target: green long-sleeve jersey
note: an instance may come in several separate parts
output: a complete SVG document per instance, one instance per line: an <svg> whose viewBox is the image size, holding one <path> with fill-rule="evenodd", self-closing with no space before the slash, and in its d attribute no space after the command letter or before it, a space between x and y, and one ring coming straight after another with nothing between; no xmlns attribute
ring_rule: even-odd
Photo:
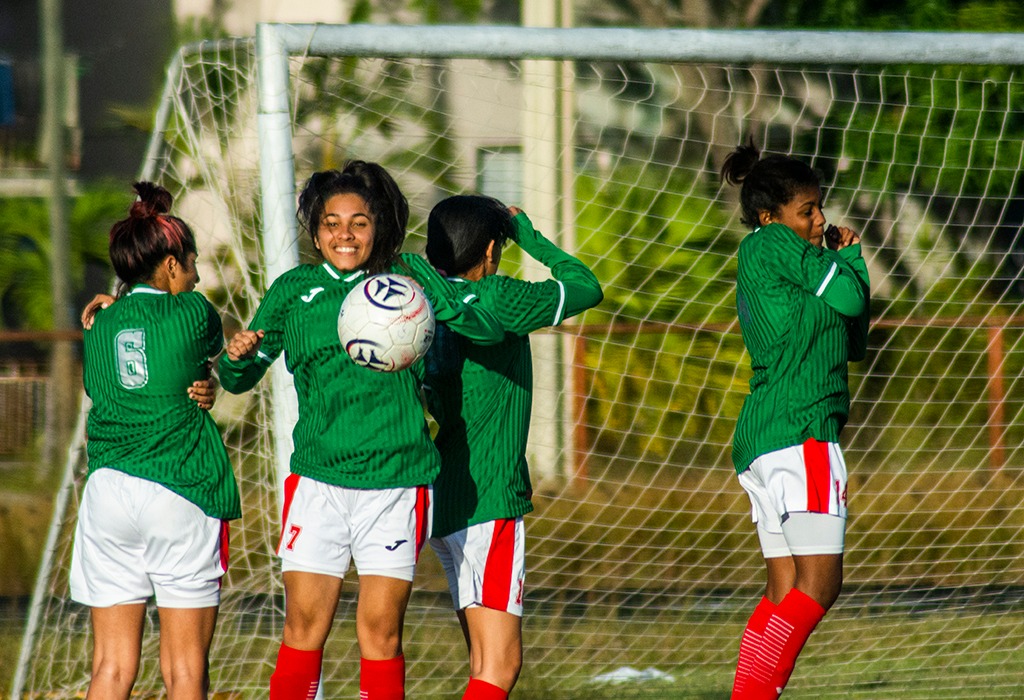
<svg viewBox="0 0 1024 700"><path fill-rule="evenodd" d="M782 224L771 224L755 230L741 241L738 257L736 303L743 340L749 354L753 377L735 429L732 458L737 472L743 472L757 456L815 439L836 442L849 414L848 362L863 359L866 348L870 297L868 272L859 243L836 251L811 244Z"/></svg>
<svg viewBox="0 0 1024 700"><path fill-rule="evenodd" d="M348 292L367 276L366 271L340 272L327 262L317 265L301 265L283 274L268 289L248 328L266 332L257 355L236 361L223 356L219 364L220 382L226 390L239 394L252 388L283 351L288 371L292 372L298 400L298 419L293 432L294 449L289 467L293 473L343 487L377 489L431 484L439 471L439 457L431 440L420 396L422 361L402 372L375 372L352 362L339 341L337 325L340 306ZM462 294L418 255L404 254L389 271L414 278L422 285L438 321L446 321L469 335L486 342L496 342L504 334L495 317L477 306L473 294Z"/></svg>
<svg viewBox="0 0 1024 700"><path fill-rule="evenodd" d="M480 305L496 314L507 332L502 343L484 347L441 327L427 358L427 402L439 426L435 441L443 464L434 489L434 515L432 535L439 538L475 524L501 518L515 518L532 510L531 485L526 455L532 400L532 362L528 333L544 327L553 326L600 303L603 297L599 281L584 263L563 252L534 229L525 213L515 216L516 243L528 254L551 270L552 280L529 282L495 274L472 282L453 277L459 288L479 296Z"/></svg>
<svg viewBox="0 0 1024 700"><path fill-rule="evenodd" d="M223 345L223 331L219 315L200 292L187 292L174 295L140 284L113 305L96 313L92 328L84 332L83 383L92 402L87 423L87 448L90 473L104 466L159 483L197 505L210 516L225 519L241 517L238 488L221 436L211 416L186 395L193 382L207 377L207 360L217 354Z"/></svg>

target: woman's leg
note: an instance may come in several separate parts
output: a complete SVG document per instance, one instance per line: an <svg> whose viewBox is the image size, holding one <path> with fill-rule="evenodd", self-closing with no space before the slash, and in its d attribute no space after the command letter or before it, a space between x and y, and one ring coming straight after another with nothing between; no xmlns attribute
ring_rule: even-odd
<svg viewBox="0 0 1024 700"><path fill-rule="evenodd" d="M304 700L315 695L320 679L324 645L330 632L342 588L342 579L334 576L300 571L287 571L283 573L286 601L286 613L284 633L275 668L270 680L270 700Z"/></svg>
<svg viewBox="0 0 1024 700"><path fill-rule="evenodd" d="M460 620L465 619L469 635L470 669L471 681L462 700L504 700L514 687L522 666L522 640L521 617L504 611L476 606L459 611Z"/></svg>
<svg viewBox="0 0 1024 700"><path fill-rule="evenodd" d="M161 670L169 700L203 700L209 695L208 654L215 629L218 607L192 608L177 608L159 607L158 611L160 620L160 658Z"/></svg>
<svg viewBox="0 0 1024 700"><path fill-rule="evenodd" d="M360 688L361 696L368 700L402 700L404 693L405 666L402 645L402 633L405 613L412 588L411 581L379 575L360 575L356 622L357 637L362 658Z"/></svg>
<svg viewBox="0 0 1024 700"><path fill-rule="evenodd" d="M135 603L100 608L96 606L90 610L93 630L93 654L92 675L86 700L124 700L129 697L137 675L140 661L145 604Z"/></svg>
<svg viewBox="0 0 1024 700"><path fill-rule="evenodd" d="M757 699L775 699L782 693L793 671L797 659L811 633L838 597L842 584L842 554L793 556L791 561L767 560L769 573L768 599L776 596L777 606L766 623L761 644L754 659L744 694L738 697Z"/></svg>

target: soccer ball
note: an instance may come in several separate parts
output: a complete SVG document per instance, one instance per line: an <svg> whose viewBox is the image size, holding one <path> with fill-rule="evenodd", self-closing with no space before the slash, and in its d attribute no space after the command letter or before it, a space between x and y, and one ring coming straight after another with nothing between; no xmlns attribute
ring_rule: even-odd
<svg viewBox="0 0 1024 700"><path fill-rule="evenodd" d="M425 355L434 336L435 322L433 311L422 288L410 277L387 273L372 276L361 282L348 293L341 306L338 321L339 340L350 358L359 365L376 371L393 372L407 368Z"/></svg>

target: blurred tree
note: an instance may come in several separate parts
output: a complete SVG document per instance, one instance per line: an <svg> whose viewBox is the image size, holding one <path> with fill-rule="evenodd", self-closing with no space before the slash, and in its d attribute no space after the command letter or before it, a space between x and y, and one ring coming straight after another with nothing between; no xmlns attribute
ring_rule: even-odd
<svg viewBox="0 0 1024 700"><path fill-rule="evenodd" d="M50 258L51 246L48 229L48 211L45 199L7 198L0 201L0 329L48 330L53 328ZM110 269L107 260L107 234L113 222L124 216L131 195L112 186L99 185L88 189L83 195L73 198L69 218L70 268L67 272L72 293L80 298L86 288L86 272L89 265Z"/></svg>

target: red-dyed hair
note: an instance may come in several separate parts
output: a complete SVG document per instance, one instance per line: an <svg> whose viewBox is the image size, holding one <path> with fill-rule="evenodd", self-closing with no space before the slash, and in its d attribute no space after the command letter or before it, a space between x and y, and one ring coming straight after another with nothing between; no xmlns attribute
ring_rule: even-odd
<svg viewBox="0 0 1024 700"><path fill-rule="evenodd" d="M189 255L197 252L194 234L188 225L181 219L168 213L173 201L171 194L164 188L152 182L138 182L133 185L139 197L131 206L128 217L115 223L110 230L109 255L115 271L120 281L119 294L137 284L150 280L157 267L168 255L172 255L182 266L187 266Z"/></svg>

